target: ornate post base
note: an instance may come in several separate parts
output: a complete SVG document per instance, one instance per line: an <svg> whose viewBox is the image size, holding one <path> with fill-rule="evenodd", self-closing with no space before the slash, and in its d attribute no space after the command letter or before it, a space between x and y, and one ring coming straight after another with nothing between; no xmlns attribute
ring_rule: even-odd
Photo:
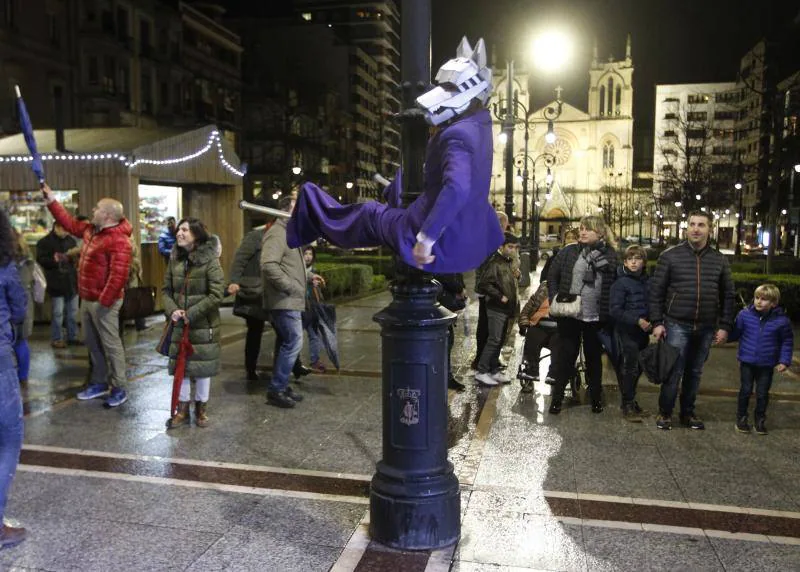
<svg viewBox="0 0 800 572"><path fill-rule="evenodd" d="M372 318L382 326L383 458L377 465L370 492L370 534L373 540L393 548L409 550L421 550L441 548L456 543L460 535L460 489L452 465L447 459L447 377L448 325L454 321L455 315L435 302L440 285L418 275L392 285L393 302Z"/></svg>

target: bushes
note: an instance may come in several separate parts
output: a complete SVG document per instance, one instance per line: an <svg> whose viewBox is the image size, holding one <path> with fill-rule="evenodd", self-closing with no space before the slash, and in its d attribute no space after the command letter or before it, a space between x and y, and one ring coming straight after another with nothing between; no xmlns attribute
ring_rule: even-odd
<svg viewBox="0 0 800 572"><path fill-rule="evenodd" d="M342 264L365 264L371 266L374 275L385 275L390 281L395 273L395 265L393 257L389 255L374 254L356 255L358 254L337 255L326 253L320 253L317 258L318 262Z"/></svg>
<svg viewBox="0 0 800 572"><path fill-rule="evenodd" d="M792 321L800 320L800 276L788 274L778 274L766 275L754 273L733 273L733 279L737 294L737 304L742 298L747 305L752 302L753 294L756 287L765 283L775 284L781 291L781 304Z"/></svg>
<svg viewBox="0 0 800 572"><path fill-rule="evenodd" d="M336 263L324 262L315 265L315 270L324 277L326 284L324 291L326 298L332 298L346 296L352 296L367 292L372 289L374 276L372 268L365 264L342 264L337 261Z"/></svg>

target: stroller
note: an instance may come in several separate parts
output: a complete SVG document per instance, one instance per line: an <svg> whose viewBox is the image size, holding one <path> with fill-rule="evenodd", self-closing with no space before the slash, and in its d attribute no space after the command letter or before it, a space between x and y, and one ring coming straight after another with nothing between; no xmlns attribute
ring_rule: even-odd
<svg viewBox="0 0 800 572"><path fill-rule="evenodd" d="M528 359L523 359L517 376L520 381L522 392L527 393L533 392L533 383L539 380L539 365L542 360L552 356L552 341L557 332L557 323L550 319L544 319L531 328L539 328L547 335L545 343L541 347L550 350L549 352L540 352L539 356L535 363ZM569 376L569 385L571 393L571 401L581 401L579 396L586 370L582 343L575 366ZM547 373L545 384L552 385L557 381Z"/></svg>

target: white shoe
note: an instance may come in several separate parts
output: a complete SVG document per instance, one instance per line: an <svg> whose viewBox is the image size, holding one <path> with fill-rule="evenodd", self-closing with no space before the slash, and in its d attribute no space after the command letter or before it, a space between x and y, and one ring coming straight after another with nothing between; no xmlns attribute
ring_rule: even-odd
<svg viewBox="0 0 800 572"><path fill-rule="evenodd" d="M490 374L488 372L480 373L480 372L475 374L474 378L479 384L489 386L494 386L498 385L498 381Z"/></svg>
<svg viewBox="0 0 800 572"><path fill-rule="evenodd" d="M507 384L511 383L511 379L503 372L499 371L490 376L498 383L503 384Z"/></svg>

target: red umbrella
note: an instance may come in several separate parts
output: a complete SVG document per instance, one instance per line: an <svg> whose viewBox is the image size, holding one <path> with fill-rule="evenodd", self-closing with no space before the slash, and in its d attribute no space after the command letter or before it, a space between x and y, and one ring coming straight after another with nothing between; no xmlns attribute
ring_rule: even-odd
<svg viewBox="0 0 800 572"><path fill-rule="evenodd" d="M188 323L184 323L182 337L178 345L178 349L176 357L175 373L173 379L173 385L170 415L174 417L176 415L179 398L180 389L185 376L186 364L187 360L194 352L193 347L189 340L189 327Z"/></svg>

